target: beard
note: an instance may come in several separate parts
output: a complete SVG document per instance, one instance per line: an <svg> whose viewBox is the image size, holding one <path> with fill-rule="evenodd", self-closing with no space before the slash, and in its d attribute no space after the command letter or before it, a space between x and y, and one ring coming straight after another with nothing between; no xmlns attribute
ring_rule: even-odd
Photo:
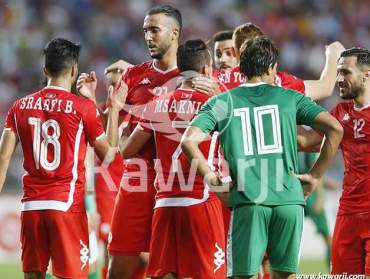
<svg viewBox="0 0 370 279"><path fill-rule="evenodd" d="M158 46L158 48L157 53L153 54L151 54L151 58L154 59L159 59L163 58L163 57L167 52L169 49L171 45L172 44L168 43L166 44L162 44Z"/></svg>
<svg viewBox="0 0 370 279"><path fill-rule="evenodd" d="M340 96L343 100L351 100L356 98L360 95L363 90L364 89L362 85L354 84L353 85L351 91L344 95Z"/></svg>

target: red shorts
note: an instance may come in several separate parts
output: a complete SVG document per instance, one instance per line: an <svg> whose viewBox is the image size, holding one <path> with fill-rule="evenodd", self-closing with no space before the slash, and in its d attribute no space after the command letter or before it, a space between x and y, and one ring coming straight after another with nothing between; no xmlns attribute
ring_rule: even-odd
<svg viewBox="0 0 370 279"><path fill-rule="evenodd" d="M332 267L331 274L340 274L344 273L351 274L363 274L370 275L370 213L368 213L345 215L338 215L336 221L333 237L331 255L332 259Z"/></svg>
<svg viewBox="0 0 370 279"><path fill-rule="evenodd" d="M111 233L109 239L108 250L110 254L114 256L124 256L122 255L133 256L138 255L142 252L148 252L149 250L151 230L151 226L153 214L153 210L155 203L155 190L153 185L154 181L152 180L147 180L147 187L148 191L141 192L127 191L121 187L119 190L114 208L111 227ZM139 185L140 181L139 179L130 179L130 185Z"/></svg>
<svg viewBox="0 0 370 279"><path fill-rule="evenodd" d="M64 212L53 210L36 210L34 211L24 211L21 215L21 236L20 236L22 251L22 263L24 272L46 272L51 257L53 275L64 278L87 278L88 274L89 254L89 243L87 217L85 213Z"/></svg>
<svg viewBox="0 0 370 279"><path fill-rule="evenodd" d="M147 273L148 276L157 277L173 272L179 277L200 279L217 278L226 278L225 255L225 238L223 225L221 204L217 199L196 205L185 207L161 207L155 209L153 219L149 261Z"/></svg>

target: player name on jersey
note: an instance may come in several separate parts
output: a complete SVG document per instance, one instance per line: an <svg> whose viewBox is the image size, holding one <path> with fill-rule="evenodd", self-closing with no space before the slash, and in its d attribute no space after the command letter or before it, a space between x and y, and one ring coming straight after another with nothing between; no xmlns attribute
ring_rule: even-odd
<svg viewBox="0 0 370 279"><path fill-rule="evenodd" d="M42 96L35 98L32 96L21 99L19 108L23 110L26 109L47 111L50 112L59 112L70 113L75 112L73 108L73 101L71 100L67 100L55 99L56 95L57 94L53 94L49 96L46 97L52 98L54 99L50 99L44 98Z"/></svg>
<svg viewBox="0 0 370 279"><path fill-rule="evenodd" d="M155 109L154 113L165 112L169 112L187 114L192 114L197 113L200 109L202 102L197 101L183 100L178 100L180 101L173 100L170 104L169 99L164 99L166 100L156 100Z"/></svg>
<svg viewBox="0 0 370 279"><path fill-rule="evenodd" d="M231 83L235 83L240 84L246 82L246 79L244 75L238 71L228 70L220 72L219 71L218 79L220 83L224 83L228 84Z"/></svg>

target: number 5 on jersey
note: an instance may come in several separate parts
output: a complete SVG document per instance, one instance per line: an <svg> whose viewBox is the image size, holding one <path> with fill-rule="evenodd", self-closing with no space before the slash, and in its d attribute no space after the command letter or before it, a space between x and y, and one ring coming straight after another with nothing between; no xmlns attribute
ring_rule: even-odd
<svg viewBox="0 0 370 279"><path fill-rule="evenodd" d="M36 169L39 169L40 165L46 170L51 171L55 170L60 165L61 157L61 146L59 141L60 133L60 128L59 124L56 120L50 119L41 124L41 119L34 117L28 117L28 124L34 127L33 132L33 153L35 164ZM48 158L48 145L52 145L54 152L53 151L54 156L53 160L49 161ZM49 134L49 129L51 129L51 134ZM42 136L43 140L40 142Z"/></svg>

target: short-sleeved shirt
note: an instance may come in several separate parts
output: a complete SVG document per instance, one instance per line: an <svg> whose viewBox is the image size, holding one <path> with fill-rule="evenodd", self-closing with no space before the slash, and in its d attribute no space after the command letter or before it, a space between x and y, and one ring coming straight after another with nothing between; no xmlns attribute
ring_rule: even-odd
<svg viewBox="0 0 370 279"><path fill-rule="evenodd" d="M263 83L251 84L246 83L228 92L212 98L204 105L191 124L200 128L206 133L216 131L220 133L220 142L225 158L229 164L231 175L236 185L232 188L229 206L233 207L245 204L277 205L286 204L304 204L303 191L299 180L293 174L298 173L297 144L297 124L311 126L317 115L325 110L308 98L294 91Z"/></svg>
<svg viewBox="0 0 370 279"><path fill-rule="evenodd" d="M71 210L82 213L84 207L85 168L84 163L87 144L93 145L96 140L101 138L105 135L98 110L93 102L84 98L75 95L59 87L50 86L16 101L10 109L6 118L5 128L17 133L23 150L24 158L23 166L25 170L23 181L24 194L22 200L22 210L32 210L53 209L63 211Z"/></svg>
<svg viewBox="0 0 370 279"><path fill-rule="evenodd" d="M215 194L204 185L202 177L197 174L195 165L190 165L181 150L180 144L182 135L194 116L200 109L203 104L209 99L208 95L194 90L184 89L178 89L173 92L162 96L156 97L147 107L139 124L142 129L153 134L156 145L156 173L155 186L157 190L156 199L156 207L169 206L187 206L201 203L215 198ZM216 133L210 139L205 141L200 144L200 148L203 154L208 160L210 166L216 170L217 166L218 140Z"/></svg>
<svg viewBox="0 0 370 279"><path fill-rule="evenodd" d="M344 162L343 191L340 200L338 215L348 214L352 214L370 212L370 107L368 106L361 109L355 108L353 101L338 104L332 109L331 114L342 124L344 131L344 135L340 147L342 151Z"/></svg>
<svg viewBox="0 0 370 279"><path fill-rule="evenodd" d="M147 103L151 101L154 97L168 93L174 90L178 84L177 83L179 73L177 68L168 69L167 71L163 71L155 67L152 60L132 67L123 74L122 78L128 86L128 93L126 101L126 105L123 111L121 111L121 117L125 117L130 116L128 126L131 131L135 128ZM134 158L144 160L147 168L147 179L154 179L155 175L153 160L155 156L155 148L154 141L151 140ZM128 172L137 173L141 171L138 164L127 163L132 160L125 161L124 175L125 177Z"/></svg>

